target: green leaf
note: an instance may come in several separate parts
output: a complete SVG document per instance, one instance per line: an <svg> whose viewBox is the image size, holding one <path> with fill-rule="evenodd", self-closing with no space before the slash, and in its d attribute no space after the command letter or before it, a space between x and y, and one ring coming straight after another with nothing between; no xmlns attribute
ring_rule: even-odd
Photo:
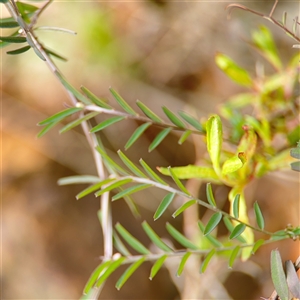
<svg viewBox="0 0 300 300"><path fill-rule="evenodd" d="M188 252L187 253L186 252L182 258L177 271L176 274L177 277L179 277L182 273L184 269L184 267L188 259L191 254L192 253Z"/></svg>
<svg viewBox="0 0 300 300"><path fill-rule="evenodd" d="M8 54L11 55L17 55L28 51L28 50L32 47L28 45L28 46L23 47L15 50L5 52Z"/></svg>
<svg viewBox="0 0 300 300"><path fill-rule="evenodd" d="M240 218L239 217L239 210L240 198L240 194L237 194L234 199L233 202L233 214L236 219Z"/></svg>
<svg viewBox="0 0 300 300"><path fill-rule="evenodd" d="M225 55L221 53L217 53L215 57L215 61L217 65L230 79L243 86L245 86L250 87L252 84L252 80L250 76L247 71L236 64L232 59Z"/></svg>
<svg viewBox="0 0 300 300"><path fill-rule="evenodd" d="M146 221L145 220L142 224L142 226L144 230L152 242L159 248L165 252L167 252L169 253L174 251L161 240L161 239L154 231Z"/></svg>
<svg viewBox="0 0 300 300"><path fill-rule="evenodd" d="M133 181L132 180L131 178L119 178L121 179L117 179L103 189L102 189L94 194L97 196L100 196L105 193L112 190L122 186L126 184Z"/></svg>
<svg viewBox="0 0 300 300"><path fill-rule="evenodd" d="M27 42L27 41L26 37L13 36L9 36L5 37L0 36L0 41L11 43L23 43Z"/></svg>
<svg viewBox="0 0 300 300"><path fill-rule="evenodd" d="M9 20L6 20L0 19L0 28L13 28L20 27L20 26L17 22Z"/></svg>
<svg viewBox="0 0 300 300"><path fill-rule="evenodd" d="M63 61L67 61L67 58L64 57L51 50L47 48L44 48L44 51L48 54L59 59Z"/></svg>
<svg viewBox="0 0 300 300"><path fill-rule="evenodd" d="M59 133L64 133L70 130L79 125L83 122L88 120L94 117L100 113L98 112L92 112L74 121L69 123L66 125L61 129L60 129Z"/></svg>
<svg viewBox="0 0 300 300"><path fill-rule="evenodd" d="M206 188L206 193L207 199L210 205L213 205L211 206L216 207L216 204L212 190L211 183L207 183Z"/></svg>
<svg viewBox="0 0 300 300"><path fill-rule="evenodd" d="M229 263L228 267L231 268L232 268L233 265L238 255L240 250L240 246L238 244L233 250L231 254L229 259Z"/></svg>
<svg viewBox="0 0 300 300"><path fill-rule="evenodd" d="M145 258L143 257L141 258L128 267L125 271L121 276L117 282L115 286L119 291L121 288L130 277L137 269L145 260Z"/></svg>
<svg viewBox="0 0 300 300"><path fill-rule="evenodd" d="M182 118L183 119L193 127L197 129L198 131L203 132L204 132L204 130L202 126L196 118L195 118L183 111L179 111L178 113Z"/></svg>
<svg viewBox="0 0 300 300"><path fill-rule="evenodd" d="M204 273L207 268L208 265L210 261L216 252L215 248L214 250L213 248L206 256L202 264L201 263L200 273Z"/></svg>
<svg viewBox="0 0 300 300"><path fill-rule="evenodd" d="M149 279L152 280L163 265L163 264L167 257L167 255L164 255L160 257L154 264L151 269L150 275Z"/></svg>
<svg viewBox="0 0 300 300"><path fill-rule="evenodd" d="M225 216L224 218L223 216L223 221L226 227L230 233L232 233L234 229L234 227L232 223L229 218ZM237 238L240 242L245 243L246 243L246 241L242 236L238 236Z"/></svg>
<svg viewBox="0 0 300 300"><path fill-rule="evenodd" d="M120 192L112 197L112 201L114 201L137 192L148 188L152 186L151 184L140 184L133 186L121 191L122 192Z"/></svg>
<svg viewBox="0 0 300 300"><path fill-rule="evenodd" d="M258 223L259 228L263 230L264 228L264 218L261 211L259 206L257 202L254 203L254 208L256 219L257 225Z"/></svg>
<svg viewBox="0 0 300 300"><path fill-rule="evenodd" d="M0 0L0 3L4 3L3 4L8 2L10 0Z"/></svg>
<svg viewBox="0 0 300 300"><path fill-rule="evenodd" d="M242 234L246 228L246 225L241 223L239 224L235 227L231 233L229 238L231 239L235 239L236 238Z"/></svg>
<svg viewBox="0 0 300 300"><path fill-rule="evenodd" d="M99 182L100 178L98 178L98 182L91 186L85 189L78 194L76 195L76 199L78 200L89 194L90 194L100 189L102 186L107 184L115 180L115 178L108 178Z"/></svg>
<svg viewBox="0 0 300 300"><path fill-rule="evenodd" d="M228 175L226 174L232 173L238 170L243 167L244 163L243 162L239 156L233 156L225 161L222 167L222 174L224 175Z"/></svg>
<svg viewBox="0 0 300 300"><path fill-rule="evenodd" d="M122 108L128 113L132 115L137 115L137 114L129 105L114 89L111 88L109 89L115 99Z"/></svg>
<svg viewBox="0 0 300 300"><path fill-rule="evenodd" d="M285 267L286 271L287 282L289 289L293 295L299 299L300 297L300 284L295 267L291 260L287 260L285 263Z"/></svg>
<svg viewBox="0 0 300 300"><path fill-rule="evenodd" d="M139 253L143 255L147 255L150 254L150 251L141 243L134 237L119 223L118 222L115 226L115 227L124 240L135 250Z"/></svg>
<svg viewBox="0 0 300 300"><path fill-rule="evenodd" d="M196 178L203 179L216 183L220 183L220 181L216 173L212 167L197 166L193 165L187 165L189 166L176 167L172 167L172 170L175 175L180 179L192 179ZM169 169L169 168L158 167L159 172L163 174L164 175L171 175Z"/></svg>
<svg viewBox="0 0 300 300"><path fill-rule="evenodd" d="M172 178L181 191L182 191L188 195L190 195L190 193L188 191L181 182L173 171L171 167L168 168Z"/></svg>
<svg viewBox="0 0 300 300"><path fill-rule="evenodd" d="M148 149L149 152L153 151L165 138L170 132L171 132L172 128L166 128L164 129L158 134L150 145Z"/></svg>
<svg viewBox="0 0 300 300"><path fill-rule="evenodd" d="M278 54L277 49L275 44L271 33L268 28L264 26L260 26L259 30L254 31L252 34L252 39L256 48L258 48L266 59L277 69L281 69L282 65L281 60Z"/></svg>
<svg viewBox="0 0 300 300"><path fill-rule="evenodd" d="M220 172L220 157L222 146L223 135L222 124L219 116L217 115L213 115L215 116L210 117L206 124L207 136L206 134L207 144L207 149L211 159L215 171L218 175Z"/></svg>
<svg viewBox="0 0 300 300"><path fill-rule="evenodd" d="M61 178L58 180L58 184L61 185L79 184L85 184L90 183L88 184L95 183L99 183L99 182L101 179L99 177L90 175L80 175L76 176L72 176Z"/></svg>
<svg viewBox="0 0 300 300"><path fill-rule="evenodd" d="M188 208L193 205L197 203L197 200L191 200L186 202L178 208L172 215L173 218L177 217L179 215L183 212Z"/></svg>
<svg viewBox="0 0 300 300"><path fill-rule="evenodd" d="M107 155L104 149L103 149L99 146L97 146L96 149L100 154L104 160L104 161L109 167L123 175L128 176L126 175L130 175L129 173L120 166L112 159Z"/></svg>
<svg viewBox="0 0 300 300"><path fill-rule="evenodd" d="M123 255L126 256L130 256L131 254L125 246L123 242L122 242L120 238L117 234L115 230L113 230L113 242L114 246L117 250L118 251Z"/></svg>
<svg viewBox="0 0 300 300"><path fill-rule="evenodd" d="M84 289L83 293L86 294L89 292L94 285L102 271L106 268L107 268L110 263L111 265L111 261L108 260L108 261L103 262L99 265L96 268L91 275L89 279L84 288Z"/></svg>
<svg viewBox="0 0 300 300"><path fill-rule="evenodd" d="M255 254L255 252L264 244L265 240L261 239L260 239L256 241L253 247L251 252L253 253L251 254Z"/></svg>
<svg viewBox="0 0 300 300"><path fill-rule="evenodd" d="M169 185L159 177L150 167L143 159L140 159L139 161L141 165L149 176L155 181L164 185Z"/></svg>
<svg viewBox="0 0 300 300"><path fill-rule="evenodd" d="M74 88L59 72L55 71L55 74L66 89L72 93L78 100L87 105L91 104L90 103L90 100L88 99Z"/></svg>
<svg viewBox="0 0 300 300"><path fill-rule="evenodd" d="M204 233L203 231L205 237L207 235L215 229L222 219L222 213L220 212L215 212L210 218L206 226L205 225Z"/></svg>
<svg viewBox="0 0 300 300"><path fill-rule="evenodd" d="M97 132L104 129L105 128L110 126L125 119L125 117L123 116L114 116L116 117L112 117L102 122L91 129L90 132L93 133Z"/></svg>
<svg viewBox="0 0 300 300"><path fill-rule="evenodd" d="M213 246L217 247L221 247L223 246L221 242L219 242L219 240L209 234L208 233L205 237ZM198 222L198 226L200 229L203 234L204 232L205 227L200 220Z"/></svg>
<svg viewBox="0 0 300 300"><path fill-rule="evenodd" d="M125 146L125 150L129 149L136 141L146 130L151 124L150 122L147 122L138 127L134 132L127 142Z"/></svg>
<svg viewBox="0 0 300 300"><path fill-rule="evenodd" d="M183 235L169 223L168 224L167 222L166 227L167 230L174 239L183 246L192 250L200 250L198 249L200 248L195 245L188 239Z"/></svg>
<svg viewBox="0 0 300 300"><path fill-rule="evenodd" d="M166 107L164 105L162 108L164 112L171 122L178 127L185 129L183 128L185 128L185 124L171 111Z"/></svg>
<svg viewBox="0 0 300 300"><path fill-rule="evenodd" d="M180 138L178 142L179 145L182 145L191 134L192 132L191 130L187 130L185 131L184 131Z"/></svg>
<svg viewBox="0 0 300 300"><path fill-rule="evenodd" d="M50 117L38 123L39 126L47 125L51 123L57 123L62 120L68 116L72 115L73 114L82 110L84 109L81 107L71 107L73 108L69 108L57 113Z"/></svg>
<svg viewBox="0 0 300 300"><path fill-rule="evenodd" d="M300 172L300 161L296 161L298 162L293 162L289 165L291 165L291 168L292 170Z"/></svg>
<svg viewBox="0 0 300 300"><path fill-rule="evenodd" d="M300 159L300 146L296 147L298 148L293 148L290 150L290 154L293 158ZM300 144L300 143L298 144L299 146Z"/></svg>
<svg viewBox="0 0 300 300"><path fill-rule="evenodd" d="M163 199L157 209L154 215L154 220L156 220L164 213L167 208L171 203L175 195L175 193L168 193Z"/></svg>
<svg viewBox="0 0 300 300"><path fill-rule="evenodd" d="M17 5L19 11L20 11L22 15L27 13L30 12L34 12L39 9L37 8L39 7L26 3L20 2L16 2L16 6Z"/></svg>
<svg viewBox="0 0 300 300"><path fill-rule="evenodd" d="M124 257L120 257L120 258L112 262L105 271L103 275L99 278L95 285L96 287L100 287L105 280L126 260L126 258Z"/></svg>
<svg viewBox="0 0 300 300"><path fill-rule="evenodd" d="M107 109L112 109L112 107L106 103L106 101L99 98L89 90L86 87L82 86L81 85L81 89L86 96L95 104L100 107Z"/></svg>
<svg viewBox="0 0 300 300"><path fill-rule="evenodd" d="M120 150L118 150L118 154L121 159L126 166L137 176L143 178L147 178L145 174L137 168L135 164Z"/></svg>
<svg viewBox="0 0 300 300"><path fill-rule="evenodd" d="M59 123L59 121L55 122L54 122L47 125L38 133L37 137L39 138L41 137L48 132L48 131Z"/></svg>
<svg viewBox="0 0 300 300"><path fill-rule="evenodd" d="M286 280L285 273L283 269L282 262L280 254L278 250L272 250L271 255L271 276L275 289L281 300L288 300L289 292L288 286Z"/></svg>
<svg viewBox="0 0 300 300"><path fill-rule="evenodd" d="M140 101L138 99L136 103L138 106L142 111L145 115L153 121L159 123L163 123L163 121L151 110L144 104Z"/></svg>

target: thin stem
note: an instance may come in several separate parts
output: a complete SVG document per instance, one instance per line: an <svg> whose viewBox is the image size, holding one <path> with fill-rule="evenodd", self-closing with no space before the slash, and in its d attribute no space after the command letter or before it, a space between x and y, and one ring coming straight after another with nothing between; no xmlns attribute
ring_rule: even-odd
<svg viewBox="0 0 300 300"><path fill-rule="evenodd" d="M53 0L47 0L47 1L41 8L36 11L34 15L31 19L31 23L29 24L28 29L31 30L36 23L38 19L41 14L50 4Z"/></svg>

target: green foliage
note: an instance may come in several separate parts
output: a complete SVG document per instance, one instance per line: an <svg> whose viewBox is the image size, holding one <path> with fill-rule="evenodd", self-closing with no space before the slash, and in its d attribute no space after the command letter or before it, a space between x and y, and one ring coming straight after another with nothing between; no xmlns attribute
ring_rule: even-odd
<svg viewBox="0 0 300 300"><path fill-rule="evenodd" d="M253 31L250 43L271 65L276 72L267 75L263 74L254 75L225 54L217 53L215 57L216 66L230 79L245 88L243 92L228 99L220 108L220 114L211 115L203 122L183 111L176 113L165 106L162 107L163 118L138 99L136 104L143 116L133 107L114 89L110 87L110 92L121 110L116 110L106 99L101 99L84 87L79 91L63 76L52 61L50 56L65 59L42 45L35 36L34 24L41 11L39 7L18 1L14 7L9 0L0 0L1 4L6 4L13 17L0 20L0 29L19 28L17 32L0 38L0 47L18 43L28 43L24 47L6 52L12 55L21 54L32 48L38 56L47 63L70 96L74 106L63 110L38 123L43 129L39 132L38 137L42 136L53 127L70 117L76 118L61 129L59 133L64 133L81 124L89 128L88 139L96 142L93 146L94 156L99 157L109 176L80 175L59 179L59 185L74 184L90 184L75 197L80 199L93 193L97 198L108 194L111 201L124 199L134 212L134 202L129 196L143 190L154 188L166 191L154 214L154 221L158 219L172 207L174 218L181 215L184 219L189 208L198 209L198 205L210 210L211 216L205 226L201 220L197 220L199 235L197 239L191 240L169 222L166 223L166 229L171 238L177 242L183 249L173 249L158 235L145 220L141 227L151 243L161 250L160 254L152 253L149 247L143 244L119 223L109 230L112 236L103 236L106 242L112 240L114 248L119 252L105 257L101 264L93 272L84 289L84 294L88 296L105 282L116 269L125 264L129 265L116 283L116 288L120 289L141 264L148 260L153 262L149 277L153 279L168 258L174 256L180 257L176 275L180 276L183 272L187 261L192 254L202 257L200 272L204 273L213 258L221 254L228 259L228 265L231 269L238 258L246 260L264 244L287 238L295 239L300 237L300 227L288 228L275 232L266 231L263 213L256 201L253 206L256 225L250 223L244 190L255 178L259 178L272 171L288 168L290 163L292 170L300 171L300 144L290 150L300 138L299 124L292 126L297 108L296 86L299 79L299 55L292 59L287 66L283 65L271 33L265 26ZM203 136L207 151L207 160L198 165L193 165L174 167L157 167L158 172L172 179L170 184L161 178L143 159L139 160L140 166L136 166L121 150L117 151L122 166L106 153L99 136L94 134L128 120L135 120L140 124L124 145L125 150L131 148L150 126L160 127L160 131L153 139L148 147L149 152L159 147L169 134L173 131L181 132L180 145L192 134ZM295 288L298 282L295 278L295 270L289 262L284 273L279 252L274 250L271 254L271 274L276 291L282 300L289 300L289 289L294 296L299 298L298 292ZM214 195L211 183L227 185L230 189L228 197L230 208L228 212L219 207ZM206 202L193 195L182 180L197 179L206 181ZM111 29L106 27L102 28L107 34L98 41L99 45L106 45L111 38ZM280 26L290 35L300 42L296 35L297 21L291 33L286 27L286 14ZM228 231L226 237L221 240L218 236L219 224L223 221ZM102 225L111 226L101 222L112 217L108 211L99 212L99 218ZM92 126L90 121L100 114L106 114L106 118ZM176 196L185 200L175 210L171 205ZM254 231L264 234L270 239L255 239ZM258 14L241 5L230 5L229 8L238 8ZM281 147L275 146L278 135L284 137ZM137 254L130 253L126 246L131 247ZM278 25L271 15L266 18ZM223 132L225 122L228 129ZM299 161L292 161L293 157Z"/></svg>

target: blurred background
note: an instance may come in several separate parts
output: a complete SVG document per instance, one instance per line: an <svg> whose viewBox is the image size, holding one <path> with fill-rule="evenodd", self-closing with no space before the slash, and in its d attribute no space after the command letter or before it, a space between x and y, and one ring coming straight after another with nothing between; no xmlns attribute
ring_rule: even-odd
<svg viewBox="0 0 300 300"><path fill-rule="evenodd" d="M160 107L165 106L175 112L182 109L200 119L218 111L218 107L230 96L243 90L233 83L215 66L214 56L217 51L227 54L251 73L255 74L255 63L264 61L246 42L259 24L266 24L274 34L283 62L287 62L296 50L292 48L293 40L269 23L258 17L242 11L233 11L231 20L227 20L226 2L178 1L154 1L110 2L54 1L42 15L37 25L64 27L76 31L76 37L59 32L37 31L40 41L66 58L68 62L57 61L58 66L69 82L78 88L83 85L100 97L109 99L113 106L117 106L109 92L109 87L113 87L133 106L138 98L165 119ZM40 139L35 138L40 128L35 124L70 104L66 93L44 63L32 51L16 56L5 55L9 47L1 49L2 150L1 179L2 185L2 299L78 299L90 274L99 263L103 250L101 228L97 216L100 201L92 195L76 202L75 195L87 186L57 186L57 180L62 177L80 174L96 174L92 154L80 127L63 135L58 134L59 125ZM268 298L274 289L270 280L269 257L271 249L279 248L283 259L295 260L299 254L299 241L287 241L264 247L246 263L237 262L232 270L228 270L226 261L218 260L212 264L208 279L199 274L200 299L212 298L215 290L226 299L257 299L261 296ZM258 201L264 213L268 231L283 229L288 224L299 225L299 173L284 171L256 181L248 189L249 208L254 201ZM178 262L170 261L152 281L148 280L151 264L144 263L119 292L113 287L121 272L116 272L107 282L100 299L179 299L185 275L174 279ZM136 163L141 157L151 166L176 166L192 164L202 157L206 147L200 137L190 139L179 147L177 134L172 134L151 154L146 150L159 129L152 128L125 154ZM163 195L160 191L148 190L135 196L141 216L134 219L124 200L113 202L114 223L119 222L148 247L149 243L139 224L145 219L163 237L168 237L165 227L166 220L178 228L182 228L182 219L170 217L177 203L157 221L153 223L153 214ZM101 133L101 137L111 156L116 157L115 150L122 149L137 125L134 121L124 121ZM280 20L284 10L288 12L288 27L299 12L299 3L295 1L281 1L274 15ZM252 8L268 14L274 1L260 1L246 4ZM218 201L226 204L228 188L216 186L214 190ZM192 186L197 189L200 198L205 199L205 189L197 183ZM8 17L5 7L1 5L1 17Z"/></svg>

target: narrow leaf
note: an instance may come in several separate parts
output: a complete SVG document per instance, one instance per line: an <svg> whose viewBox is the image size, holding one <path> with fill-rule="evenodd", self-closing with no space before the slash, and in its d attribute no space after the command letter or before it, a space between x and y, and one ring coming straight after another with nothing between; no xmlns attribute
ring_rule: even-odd
<svg viewBox="0 0 300 300"><path fill-rule="evenodd" d="M129 173L120 166L112 159L108 156L104 150L99 146L97 146L96 149L100 154L104 160L105 163L112 169L116 171L125 176L130 175Z"/></svg>
<svg viewBox="0 0 300 300"><path fill-rule="evenodd" d="M166 107L165 106L161 108L163 109L163 110L166 115L173 124L179 127L184 129L185 128L185 124L172 112Z"/></svg>
<svg viewBox="0 0 300 300"><path fill-rule="evenodd" d="M55 122L54 122L46 125L37 135L38 138L42 137L42 136L48 132L48 131L59 123L59 121Z"/></svg>
<svg viewBox="0 0 300 300"><path fill-rule="evenodd" d="M147 122L138 127L134 132L127 142L125 146L125 150L129 149L137 140L146 130L151 124L150 122Z"/></svg>
<svg viewBox="0 0 300 300"><path fill-rule="evenodd" d="M134 186L133 186L123 190L114 196L112 197L112 201L114 201L137 192L148 188L152 186L151 184L139 184Z"/></svg>
<svg viewBox="0 0 300 300"><path fill-rule="evenodd" d="M183 212L188 208L193 205L197 203L197 200L191 200L186 202L178 208L172 215L173 218L177 217L179 215Z"/></svg>
<svg viewBox="0 0 300 300"><path fill-rule="evenodd" d="M229 218L225 216L224 218L223 216L223 221L226 227L231 234L234 229L234 227L230 219ZM237 239L242 243L247 243L244 237L240 236L238 236Z"/></svg>
<svg viewBox="0 0 300 300"><path fill-rule="evenodd" d="M259 206L257 202L254 203L254 208L256 219L257 225L258 223L259 228L263 230L264 228L264 218L261 211Z"/></svg>
<svg viewBox="0 0 300 300"><path fill-rule="evenodd" d="M137 115L137 114L129 105L114 89L111 88L109 89L112 94L113 95L115 99L122 108L128 113L132 115Z"/></svg>
<svg viewBox="0 0 300 300"><path fill-rule="evenodd" d="M97 196L99 196L107 192L117 188L130 182L132 182L132 179L130 178L122 178L115 180L115 181L99 191L94 194Z"/></svg>
<svg viewBox="0 0 300 300"><path fill-rule="evenodd" d="M220 212L215 212L210 218L206 226L205 225L204 233L203 231L204 235L205 236L211 232L215 229L222 219L222 213Z"/></svg>
<svg viewBox="0 0 300 300"><path fill-rule="evenodd" d="M180 138L178 142L179 145L182 145L191 134L192 132L191 130L187 130L185 131L184 131Z"/></svg>
<svg viewBox="0 0 300 300"><path fill-rule="evenodd" d="M206 256L202 264L201 263L200 273L204 273L207 268L208 265L212 258L216 252L215 248L214 250L213 248Z"/></svg>
<svg viewBox="0 0 300 300"><path fill-rule="evenodd" d="M238 244L233 250L230 256L229 261L228 267L231 268L232 268L233 265L238 255L240 250L240 246Z"/></svg>
<svg viewBox="0 0 300 300"><path fill-rule="evenodd" d="M153 151L165 138L170 132L171 132L172 128L166 128L164 129L158 134L150 145L148 149L149 152Z"/></svg>
<svg viewBox="0 0 300 300"><path fill-rule="evenodd" d="M4 37L0 36L0 41L11 43L25 43L27 41L26 38L27 37L20 37L10 36Z"/></svg>
<svg viewBox="0 0 300 300"><path fill-rule="evenodd" d="M218 175L220 172L220 157L222 146L223 135L222 124L219 115L215 115L211 117L208 119L206 127L207 133L206 140L207 138L207 149L211 159L214 169Z"/></svg>
<svg viewBox="0 0 300 300"><path fill-rule="evenodd" d="M150 251L141 243L134 237L119 223L118 222L115 226L115 227L119 233L128 244L139 253L145 255L151 254L150 253Z"/></svg>
<svg viewBox="0 0 300 300"><path fill-rule="evenodd" d="M271 255L271 276L275 289L281 300L288 300L289 291L288 286L286 280L285 274L283 269L282 262L280 254L278 250L272 250Z"/></svg>
<svg viewBox="0 0 300 300"><path fill-rule="evenodd" d="M28 51L31 47L32 46L27 46L14 50L5 52L8 54L11 55L17 55Z"/></svg>
<svg viewBox="0 0 300 300"><path fill-rule="evenodd" d="M192 253L188 252L187 253L186 252L182 258L177 271L176 274L177 277L179 277L182 273L184 269L184 267L187 261L191 254Z"/></svg>
<svg viewBox="0 0 300 300"><path fill-rule="evenodd" d="M78 194L76 195L76 199L78 200L89 194L90 194L100 189L102 186L107 184L115 180L115 178L108 178L99 182L100 178L98 178L98 182L91 186L85 189Z"/></svg>
<svg viewBox="0 0 300 300"><path fill-rule="evenodd" d="M150 275L149 279L152 280L163 265L163 264L167 257L167 255L164 255L160 257L154 264L151 269Z"/></svg>
<svg viewBox="0 0 300 300"><path fill-rule="evenodd" d="M221 247L223 246L221 242L219 242L219 240L209 234L208 233L205 237L213 246L217 247ZM198 222L198 226L200 229L203 234L204 232L205 227L200 220Z"/></svg>
<svg viewBox="0 0 300 300"><path fill-rule="evenodd" d="M285 267L286 271L287 282L289 289L293 295L295 297L299 299L300 297L300 284L295 268L293 263L289 260L288 259L285 263Z"/></svg>
<svg viewBox="0 0 300 300"><path fill-rule="evenodd" d="M146 221L145 220L142 224L142 226L144 230L152 242L159 248L165 252L172 252L174 251L161 240L161 239L154 231Z"/></svg>
<svg viewBox="0 0 300 300"><path fill-rule="evenodd" d="M175 195L175 193L168 193L163 199L157 209L154 215L154 220L157 220L165 211L171 203Z"/></svg>
<svg viewBox="0 0 300 300"><path fill-rule="evenodd" d="M238 156L233 156L225 161L222 167L222 174L225 175L235 172L241 168L242 168L244 164L240 157Z"/></svg>
<svg viewBox="0 0 300 300"><path fill-rule="evenodd" d="M80 175L78 176L72 176L61 178L58 180L58 184L61 185L79 184L84 184L89 183L87 184L95 183L99 183L99 182L101 179L100 178L96 176L86 175Z"/></svg>
<svg viewBox="0 0 300 300"><path fill-rule="evenodd" d="M240 198L240 194L237 194L234 199L233 202L233 214L236 219L240 218L239 217L239 210Z"/></svg>
<svg viewBox="0 0 300 300"><path fill-rule="evenodd" d="M121 159L123 162L136 176L144 178L147 178L145 174L137 168L137 167L124 153L120 150L118 150L118 154Z"/></svg>
<svg viewBox="0 0 300 300"><path fill-rule="evenodd" d="M128 267L125 271L121 276L117 282L115 286L119 291L121 288L126 282L130 277L137 269L145 260L145 258L143 257L141 258Z"/></svg>
<svg viewBox="0 0 300 300"><path fill-rule="evenodd" d="M96 287L100 287L105 280L126 260L126 258L124 257L120 257L120 258L112 262L105 271L103 275L99 278L95 285Z"/></svg>
<svg viewBox="0 0 300 300"><path fill-rule="evenodd" d="M113 243L115 248L124 256L130 256L131 254L123 243L118 235L114 229L113 232Z"/></svg>
<svg viewBox="0 0 300 300"><path fill-rule="evenodd" d="M44 48L45 52L50 55L63 61L67 61L67 58L64 57L55 52L54 51L47 48Z"/></svg>
<svg viewBox="0 0 300 300"><path fill-rule="evenodd" d="M110 126L116 123L125 119L125 117L123 116L116 116L111 118L110 118L102 122L91 129L90 132L94 133L104 129L105 128Z"/></svg>
<svg viewBox="0 0 300 300"><path fill-rule="evenodd" d="M66 125L61 129L60 129L59 133L64 133L70 130L79 125L83 122L88 120L94 117L100 113L98 112L92 112L74 121L69 123Z"/></svg>
<svg viewBox="0 0 300 300"><path fill-rule="evenodd" d="M188 191L181 182L178 178L175 173L170 166L169 168L168 168L172 178L181 191L182 191L188 195L190 195L190 193Z"/></svg>
<svg viewBox="0 0 300 300"><path fill-rule="evenodd" d="M236 238L242 234L246 228L246 225L241 223L239 224L235 227L231 233L229 238L231 239L235 239Z"/></svg>
<svg viewBox="0 0 300 300"><path fill-rule="evenodd" d="M176 229L169 223L167 223L166 226L167 231L168 231L173 238L183 246L192 250L200 250L198 249L200 248L195 245L188 239Z"/></svg>
<svg viewBox="0 0 300 300"><path fill-rule="evenodd" d="M159 177L150 167L143 159L140 159L139 161L141 165L149 176L155 181L164 185L169 185Z"/></svg>
<svg viewBox="0 0 300 300"><path fill-rule="evenodd" d="M254 254L255 254L256 251L263 245L265 241L262 239L260 239L256 241L252 249L251 253Z"/></svg>
<svg viewBox="0 0 300 300"><path fill-rule="evenodd" d="M86 87L82 86L81 85L81 89L86 96L95 104L100 107L107 109L112 109L112 107L106 103L106 101L99 98L89 90Z"/></svg>
<svg viewBox="0 0 300 300"><path fill-rule="evenodd" d="M111 261L107 260L109 261L103 262L98 266L96 268L91 275L89 279L84 288L84 289L83 293L86 294L89 292L94 285L102 271L106 268L107 268L110 263L111 265Z"/></svg>
<svg viewBox="0 0 300 300"><path fill-rule="evenodd" d="M81 107L71 107L73 108L69 108L57 113L46 119L38 123L39 126L47 125L51 123L56 123L62 120L68 116L80 111L84 109Z"/></svg>
<svg viewBox="0 0 300 300"><path fill-rule="evenodd" d="M136 103L138 106L142 111L145 115L153 121L159 123L163 123L163 121L151 110L144 104L140 101L138 99Z"/></svg>
<svg viewBox="0 0 300 300"><path fill-rule="evenodd" d="M188 114L183 111L180 111L178 112L181 117L188 123L199 131L201 132L205 132L204 131L202 126L197 119Z"/></svg>
<svg viewBox="0 0 300 300"><path fill-rule="evenodd" d="M8 21L1 19L0 20L0 28L15 28L20 26L17 22L8 20Z"/></svg>
<svg viewBox="0 0 300 300"><path fill-rule="evenodd" d="M206 188L206 193L207 199L209 203L210 204L214 207L216 207L216 204L212 190L211 183L207 183Z"/></svg>
<svg viewBox="0 0 300 300"><path fill-rule="evenodd" d="M92 102L88 99L73 87L59 72L55 71L55 74L61 82L65 88L73 94L78 100L87 105L88 105Z"/></svg>

